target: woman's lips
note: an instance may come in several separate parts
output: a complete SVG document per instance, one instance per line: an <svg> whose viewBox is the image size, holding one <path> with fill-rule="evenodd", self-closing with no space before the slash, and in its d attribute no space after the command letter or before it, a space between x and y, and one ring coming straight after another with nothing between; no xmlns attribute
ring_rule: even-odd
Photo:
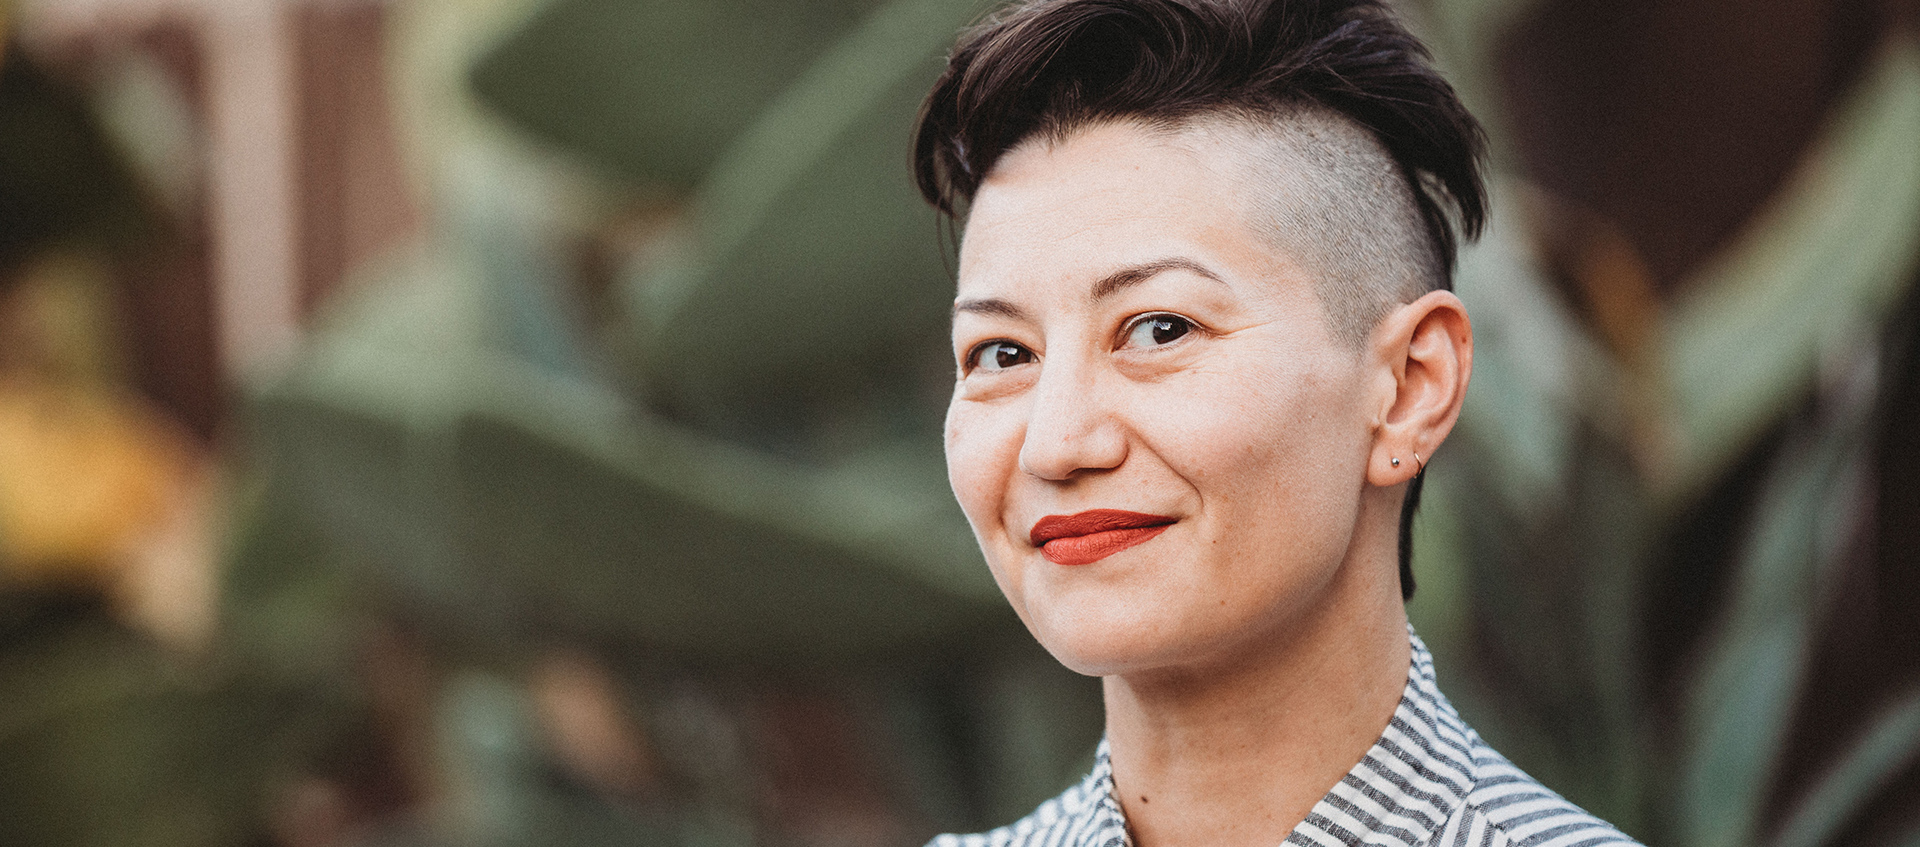
<svg viewBox="0 0 1920 847"><path fill-rule="evenodd" d="M1112 509L1097 509L1064 516L1052 515L1041 518L1030 531L1030 541L1048 560L1061 565L1089 564L1151 539L1175 522L1176 518Z"/></svg>

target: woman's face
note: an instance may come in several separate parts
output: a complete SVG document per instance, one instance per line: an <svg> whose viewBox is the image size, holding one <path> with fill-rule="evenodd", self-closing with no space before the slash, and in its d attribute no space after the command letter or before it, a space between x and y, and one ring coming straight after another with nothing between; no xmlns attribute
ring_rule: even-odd
<svg viewBox="0 0 1920 847"><path fill-rule="evenodd" d="M1248 186L1234 132L1153 131L1123 122L1086 128L1063 141L1027 143L1004 156L974 197L961 251L952 341L960 366L945 432L950 480L1002 590L1037 638L1070 669L1097 675L1204 666L1268 646L1326 596L1354 540L1379 402L1367 388L1380 382L1360 351L1333 336L1311 273L1248 225Z"/></svg>

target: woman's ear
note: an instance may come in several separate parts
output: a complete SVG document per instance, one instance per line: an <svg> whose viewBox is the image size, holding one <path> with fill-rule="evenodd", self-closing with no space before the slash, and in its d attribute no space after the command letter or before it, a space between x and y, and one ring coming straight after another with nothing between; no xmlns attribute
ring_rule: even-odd
<svg viewBox="0 0 1920 847"><path fill-rule="evenodd" d="M1380 371L1383 385L1390 373L1391 389L1383 393L1368 470L1369 483L1384 487L1406 483L1424 468L1457 421L1471 373L1473 340L1470 320L1461 301L1451 291L1432 291L1412 302L1398 307L1381 320L1370 338L1371 354Z"/></svg>

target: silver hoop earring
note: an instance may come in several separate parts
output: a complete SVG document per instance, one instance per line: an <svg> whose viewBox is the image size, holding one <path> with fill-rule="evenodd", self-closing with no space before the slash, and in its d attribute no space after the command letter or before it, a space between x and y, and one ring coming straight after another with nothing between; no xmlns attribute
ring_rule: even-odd
<svg viewBox="0 0 1920 847"><path fill-rule="evenodd" d="M1425 463L1421 459L1416 450L1413 454L1415 460L1418 465L1419 472L1424 472Z"/></svg>

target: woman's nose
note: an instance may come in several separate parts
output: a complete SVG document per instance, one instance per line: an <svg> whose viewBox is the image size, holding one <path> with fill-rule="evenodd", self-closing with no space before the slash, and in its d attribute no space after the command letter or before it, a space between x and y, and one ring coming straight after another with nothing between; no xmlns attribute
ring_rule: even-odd
<svg viewBox="0 0 1920 847"><path fill-rule="evenodd" d="M1045 479L1063 481L1082 473L1117 468L1128 454L1124 432L1111 413L1111 398L1105 396L1095 375L1082 368L1057 367L1043 372L1036 386L1019 458L1022 472Z"/></svg>

